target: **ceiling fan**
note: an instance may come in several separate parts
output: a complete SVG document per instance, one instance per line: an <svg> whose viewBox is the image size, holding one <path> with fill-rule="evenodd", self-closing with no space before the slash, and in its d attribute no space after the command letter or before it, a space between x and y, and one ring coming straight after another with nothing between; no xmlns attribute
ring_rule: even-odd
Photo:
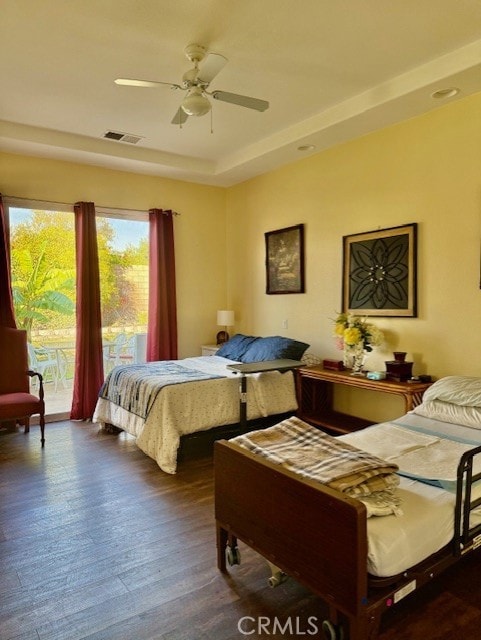
<svg viewBox="0 0 481 640"><path fill-rule="evenodd" d="M207 96L211 96L215 100L222 101L263 112L269 107L269 102L255 98L219 90L207 91L211 82L227 63L227 59L221 54L209 52L202 45L190 44L184 49L185 57L194 64L193 68L184 73L181 84L158 81L150 81L137 79L117 78L114 82L119 85L142 87L158 87L164 85L170 86L171 89L186 91L187 94L170 123L180 125L186 122L188 116L203 116L211 110L211 104Z"/></svg>

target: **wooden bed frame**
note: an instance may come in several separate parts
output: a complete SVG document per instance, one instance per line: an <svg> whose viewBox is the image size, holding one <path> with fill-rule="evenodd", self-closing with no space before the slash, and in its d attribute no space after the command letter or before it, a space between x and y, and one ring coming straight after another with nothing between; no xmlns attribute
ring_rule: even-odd
<svg viewBox="0 0 481 640"><path fill-rule="evenodd" d="M214 443L219 440L229 439L249 432L253 430L262 429L273 426L279 422L292 416L295 412L291 411L289 412L263 417L255 418L244 423L240 422L228 425L213 427L209 429L188 434L181 435L177 458L178 462L195 457L208 455L212 455L213 451Z"/></svg>
<svg viewBox="0 0 481 640"><path fill-rule="evenodd" d="M180 442L177 455L177 462L180 463L185 460L205 456L212 455L215 441L229 439L247 433L252 430L263 429L274 425L281 421L294 415L294 411L285 412L285 413L251 419L244 424L240 422L227 425L217 426L204 430L182 435L180 437ZM104 423L104 431L113 435L118 435L124 431L122 428L110 423Z"/></svg>
<svg viewBox="0 0 481 640"><path fill-rule="evenodd" d="M349 629L349 640L371 640L377 637L382 614L409 594L428 582L467 553L481 545L481 524L469 531L469 511L480 504L481 500L471 502L471 495L465 496L464 502L469 503L469 509L463 508L463 500L458 496L455 518L455 535L452 543L420 564L398 576L388 579L370 578L367 572L367 522L365 506L360 502L318 483L305 479L227 441L219 441L214 444L215 506L218 569L226 573L227 564L239 564L237 538L259 553L268 561L321 597L329 605L329 618L323 621L322 627L326 637L333 640L345 637L344 630ZM466 479L469 486L481 477L472 473L472 459L481 449L477 447L463 455L458 474L458 487Z"/></svg>

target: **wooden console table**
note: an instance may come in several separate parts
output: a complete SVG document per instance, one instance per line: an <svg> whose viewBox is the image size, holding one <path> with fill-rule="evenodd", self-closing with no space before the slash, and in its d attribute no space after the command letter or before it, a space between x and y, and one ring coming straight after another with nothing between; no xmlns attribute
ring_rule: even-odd
<svg viewBox="0 0 481 640"><path fill-rule="evenodd" d="M320 366L299 367L296 372L297 395L299 407L298 416L305 421L338 434L348 433L368 426L374 422L361 418L338 412L333 409L333 397L334 385L343 385L373 391L401 396L404 400L404 408L406 413L421 403L423 394L431 383L413 382L400 382L389 380L371 380L365 377L351 375L350 370L342 371L333 371L324 369Z"/></svg>

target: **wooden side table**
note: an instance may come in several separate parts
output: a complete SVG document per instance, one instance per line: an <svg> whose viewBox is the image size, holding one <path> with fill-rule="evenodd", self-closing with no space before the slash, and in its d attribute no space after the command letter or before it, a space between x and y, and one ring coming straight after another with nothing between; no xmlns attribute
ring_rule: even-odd
<svg viewBox="0 0 481 640"><path fill-rule="evenodd" d="M400 396L404 401L404 411L408 412L420 404L424 393L431 383L413 382L400 382L389 380L371 380L365 377L351 375L350 371L335 371L327 370L320 366L302 367L296 370L296 387L299 407L298 416L305 421L328 430L337 434L348 433L369 426L372 422L365 419L335 411L333 407L333 393L335 385L343 385L357 388Z"/></svg>
<svg viewBox="0 0 481 640"><path fill-rule="evenodd" d="M202 345L201 348L201 355L204 356L212 356L216 354L221 345Z"/></svg>

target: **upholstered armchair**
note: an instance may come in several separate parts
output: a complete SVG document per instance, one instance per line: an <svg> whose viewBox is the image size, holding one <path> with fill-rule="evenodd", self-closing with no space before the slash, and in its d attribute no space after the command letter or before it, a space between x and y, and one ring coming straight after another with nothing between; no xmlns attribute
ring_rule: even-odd
<svg viewBox="0 0 481 640"><path fill-rule="evenodd" d="M0 422L14 422L25 426L25 433L29 432L30 416L38 414L41 433L41 445L44 446L45 412L43 381L41 374L28 370L27 340L26 331L5 327L0 327ZM30 393L29 386L29 377L38 377L38 397Z"/></svg>

